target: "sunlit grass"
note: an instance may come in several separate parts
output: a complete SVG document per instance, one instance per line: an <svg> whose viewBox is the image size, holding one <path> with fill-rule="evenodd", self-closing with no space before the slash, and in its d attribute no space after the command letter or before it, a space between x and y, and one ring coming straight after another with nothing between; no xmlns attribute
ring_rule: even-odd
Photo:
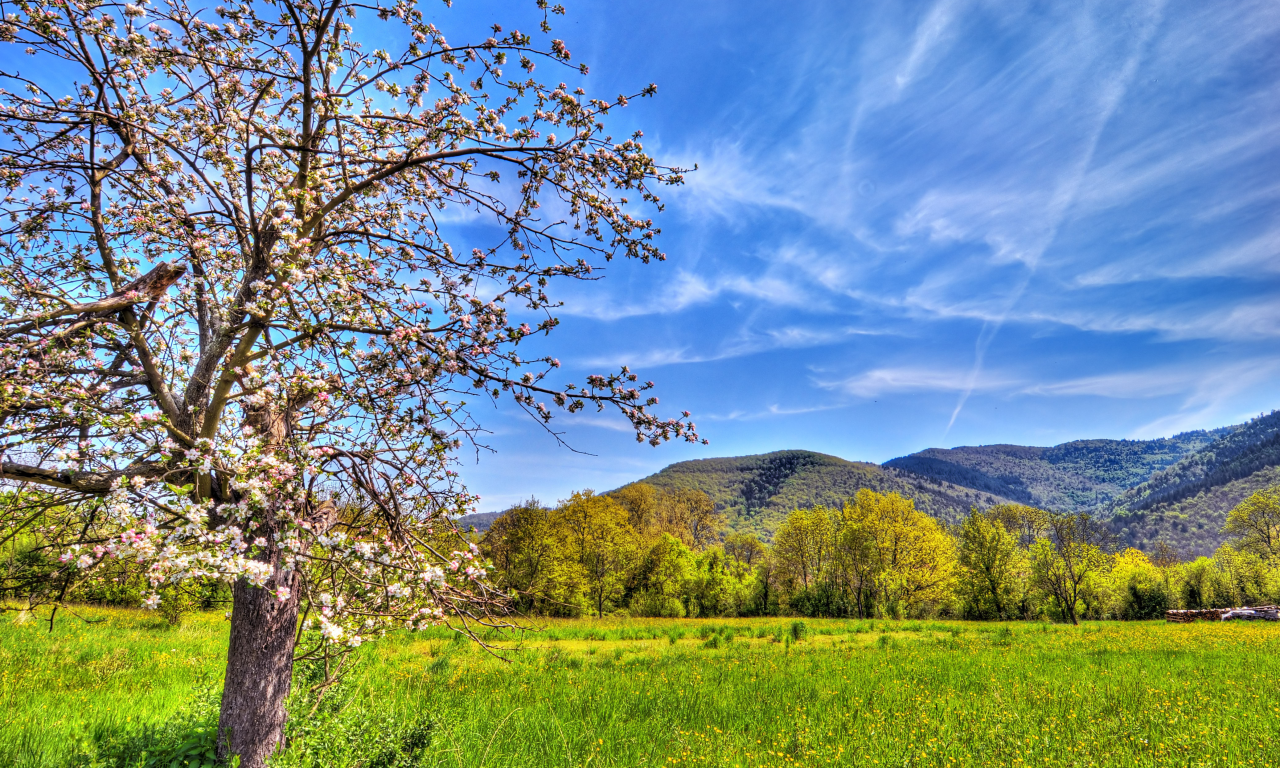
<svg viewBox="0 0 1280 768"><path fill-rule="evenodd" d="M431 713L437 726L425 765L464 766L1115 765L1280 765L1280 626L1256 624L1101 623L1081 627L950 622L810 621L793 633L790 619L686 620L541 621L542 631L493 639L508 648L501 660L470 644L453 642L445 631L393 636L363 649L344 698L345 716L373 721L381 714ZM60 622L51 635L41 625L0 621L0 718L0 765L64 765L78 740L170 716L201 680L220 682L227 625L220 615L198 616L174 631L148 614L127 611L88 611L104 623Z"/></svg>

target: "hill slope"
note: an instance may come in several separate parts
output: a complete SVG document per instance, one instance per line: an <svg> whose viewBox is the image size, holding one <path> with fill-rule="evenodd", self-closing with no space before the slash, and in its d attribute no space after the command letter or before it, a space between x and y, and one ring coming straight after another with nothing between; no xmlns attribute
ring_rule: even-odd
<svg viewBox="0 0 1280 768"><path fill-rule="evenodd" d="M1053 509L1080 510L1104 506L1161 470L1174 466L1178 461L1203 449L1232 428L1212 431L1198 431L1150 441L1124 440L1081 440L1046 448L1010 445L968 446L949 449L929 449L887 462L885 466L1014 499L1022 503Z"/></svg>
<svg viewBox="0 0 1280 768"><path fill-rule="evenodd" d="M641 481L662 488L690 488L706 492L726 514L731 530L756 533L767 539L791 510L820 504L838 507L864 487L883 493L896 492L914 499L917 507L942 520L957 520L973 506L986 506L1008 500L984 489L965 487L946 481L861 462L853 462L827 455L803 450L787 450L760 455L687 461L673 464Z"/></svg>
<svg viewBox="0 0 1280 768"><path fill-rule="evenodd" d="M886 466L1050 509L1093 512L1111 520L1124 543L1146 548L1161 540L1188 555L1210 554L1223 540L1220 531L1228 511L1252 492L1280 481L1280 413L1275 411L1239 425L1152 440L1083 440L1046 448L1003 445L927 450L887 462Z"/></svg>
<svg viewBox="0 0 1280 768"><path fill-rule="evenodd" d="M1224 540L1220 532L1228 511L1254 491L1280 484L1280 410L1239 425L1191 432L1153 440L1081 440L1050 447L1001 445L931 448L878 465L802 450L787 450L758 455L677 462L642 480L660 488L691 488L706 492L726 514L730 530L756 533L768 540L790 510L818 505L839 506L864 487L881 493L896 492L913 499L918 508L944 521L955 522L971 509L1011 501L1061 511L1090 511L1110 521L1124 544L1147 548L1162 540L1187 556L1211 553ZM496 514L468 516L461 521L483 531Z"/></svg>
<svg viewBox="0 0 1280 768"><path fill-rule="evenodd" d="M1230 510L1254 492L1280 484L1280 466L1269 466L1249 475L1203 489L1194 495L1157 503L1140 510L1118 510L1111 523L1125 545L1148 549L1158 541L1168 543L1186 557L1211 554L1224 541L1220 531Z"/></svg>
<svg viewBox="0 0 1280 768"><path fill-rule="evenodd" d="M1280 465L1280 412L1273 412L1235 427L1202 449L1186 456L1167 468L1153 473L1143 482L1132 487L1118 497L1112 507L1117 510L1140 511L1178 502L1251 475L1268 467Z"/></svg>

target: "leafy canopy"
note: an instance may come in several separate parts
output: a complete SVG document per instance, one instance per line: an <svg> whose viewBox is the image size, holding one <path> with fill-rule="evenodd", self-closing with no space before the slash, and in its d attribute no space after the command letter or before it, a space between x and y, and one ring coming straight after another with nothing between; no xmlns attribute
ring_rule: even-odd
<svg viewBox="0 0 1280 768"><path fill-rule="evenodd" d="M144 561L152 586L192 577L245 578L287 603L304 595L328 642L353 643L382 627L482 613L502 598L485 587L475 548L450 535L449 516L473 505L451 466L453 452L481 430L468 410L475 398L509 398L545 423L556 408L616 407L646 442L699 438L687 417L659 418L647 384L627 369L560 386L546 377L560 365L552 356L520 357L521 343L556 326L553 281L592 278L593 269L612 258L662 259L651 214L662 207L656 189L682 181L681 171L656 164L635 134L616 140L606 130L607 115L655 89L599 100L535 69L572 79L585 74L548 22L562 10L537 1L535 34L494 25L490 36L458 43L434 23L445 9L408 2L272 0L207 8L176 0L153 3L22 0L7 6L0 39L34 56L32 68L0 74L0 313L0 430L4 480L44 489L9 497L2 523L7 532L32 529L64 562L40 599L58 600L71 579L113 557Z"/></svg>

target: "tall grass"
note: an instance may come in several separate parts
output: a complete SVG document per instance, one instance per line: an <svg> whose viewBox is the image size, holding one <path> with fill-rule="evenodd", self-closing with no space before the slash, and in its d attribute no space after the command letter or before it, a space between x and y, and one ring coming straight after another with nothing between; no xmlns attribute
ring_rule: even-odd
<svg viewBox="0 0 1280 768"><path fill-rule="evenodd" d="M506 766L1077 765L1280 765L1280 628L1274 625L1129 623L1074 626L807 620L803 629L775 620L615 620L544 623L542 632L505 636L502 660L470 644L452 642L445 631L393 636L361 649L356 670L321 721L295 716L295 739L281 763L302 767L376 764L363 747L383 730L421 728L429 745L411 764L433 766ZM62 624L51 636L38 626L0 623L4 723L0 728L0 765L65 766L78 745L141 722L169 719L196 682L220 674L226 629L220 618L203 617L173 632L128 612L100 612L108 621L93 626Z"/></svg>
<svg viewBox="0 0 1280 768"><path fill-rule="evenodd" d="M148 725L157 725L169 719L203 687L221 686L229 624L218 614L194 614L176 628L152 611L84 608L76 611L80 618L61 612L50 633L48 624L26 614L0 614L0 766L60 766L89 743L115 740Z"/></svg>

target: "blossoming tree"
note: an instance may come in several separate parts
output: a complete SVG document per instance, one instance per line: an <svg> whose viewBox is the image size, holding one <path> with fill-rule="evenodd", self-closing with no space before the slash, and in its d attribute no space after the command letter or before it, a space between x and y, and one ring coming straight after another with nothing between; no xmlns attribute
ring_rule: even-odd
<svg viewBox="0 0 1280 768"><path fill-rule="evenodd" d="M203 11L178 0L132 4L86 0L20 0L5 7L0 95L0 374L4 539L23 532L62 557L52 576L29 588L34 602L57 605L75 579L111 557L142 562L154 588L194 577L233 581L230 643L219 731L219 752L258 767L280 742L294 657L357 644L389 627L499 621L505 597L487 586L478 556L449 522L474 504L451 468L452 452L477 432L466 401L509 398L544 423L557 409L618 408L642 441L699 440L689 417L659 418L646 384L626 369L569 386L553 384L554 358L519 356L521 342L555 327L552 281L584 278L610 258L661 259L647 212L661 209L655 189L682 181L678 169L657 165L634 135L617 141L606 133L606 117L629 99L596 99L555 80L583 75L547 22L562 10L536 0L534 34L494 27L487 38L454 43L413 0L256 0Z"/></svg>

